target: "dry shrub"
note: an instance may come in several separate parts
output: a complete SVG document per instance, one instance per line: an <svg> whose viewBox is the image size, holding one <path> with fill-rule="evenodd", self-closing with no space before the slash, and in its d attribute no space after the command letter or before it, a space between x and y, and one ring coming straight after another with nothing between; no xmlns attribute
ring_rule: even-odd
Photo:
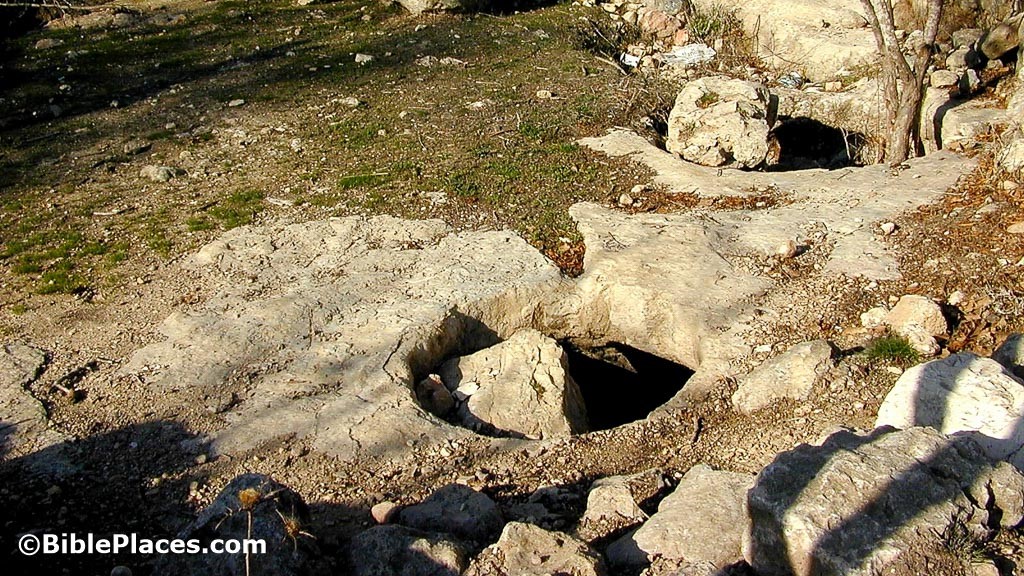
<svg viewBox="0 0 1024 576"><path fill-rule="evenodd" d="M715 4L702 8L697 7L688 2L683 5L680 13L684 18L692 41L713 45L720 39L722 44L714 64L723 64L728 68L762 67L762 63L758 56L757 41L746 33L741 20L734 9Z"/></svg>

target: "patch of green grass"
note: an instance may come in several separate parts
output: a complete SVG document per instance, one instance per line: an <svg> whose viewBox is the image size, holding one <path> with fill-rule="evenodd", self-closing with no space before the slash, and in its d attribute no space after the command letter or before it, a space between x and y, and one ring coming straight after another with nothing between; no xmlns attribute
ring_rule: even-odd
<svg viewBox="0 0 1024 576"><path fill-rule="evenodd" d="M24 238L10 240L6 243L4 248L0 253L0 259L8 259L30 251L30 250L45 243L45 236L37 233Z"/></svg>
<svg viewBox="0 0 1024 576"><path fill-rule="evenodd" d="M208 218L200 216L194 216L187 219L186 224L189 230L193 232L203 231L211 229L215 226Z"/></svg>
<svg viewBox="0 0 1024 576"><path fill-rule="evenodd" d="M541 139L545 131L541 126L531 121L523 121L516 127L519 134L528 139L535 140Z"/></svg>
<svg viewBox="0 0 1024 576"><path fill-rule="evenodd" d="M692 39L709 44L714 40L721 37L735 35L737 31L742 29L741 22L733 9L719 5L710 5L703 8L692 7L686 21L688 31Z"/></svg>
<svg viewBox="0 0 1024 576"><path fill-rule="evenodd" d="M382 211L388 203L388 197L380 192L372 191L366 195L362 202L362 206L369 211Z"/></svg>
<svg viewBox="0 0 1024 576"><path fill-rule="evenodd" d="M110 265L115 265L127 259L128 255L128 244L125 242L117 242L109 247L108 251L105 255L105 261Z"/></svg>
<svg viewBox="0 0 1024 576"><path fill-rule="evenodd" d="M442 177L441 182L446 191L461 199L469 201L475 201L479 200L482 192L482 187L477 176L474 172L466 170L458 170Z"/></svg>
<svg viewBox="0 0 1024 576"><path fill-rule="evenodd" d="M341 139L341 143L350 149L362 149L368 147L373 143L382 127L374 123L364 124L356 120L350 120L333 125L333 130L339 134Z"/></svg>
<svg viewBox="0 0 1024 576"><path fill-rule="evenodd" d="M21 315L25 314L29 310L28 306L22 303L17 303L10 306L10 310L12 314L17 315Z"/></svg>
<svg viewBox="0 0 1024 576"><path fill-rule="evenodd" d="M707 92L698 99L696 103L698 107L704 109L708 108L716 103L720 100L720 96L714 92Z"/></svg>
<svg viewBox="0 0 1024 576"><path fill-rule="evenodd" d="M956 515L952 515L950 522L940 535L942 546L954 557L967 566L984 562L991 561L985 542L975 535L964 520Z"/></svg>
<svg viewBox="0 0 1024 576"><path fill-rule="evenodd" d="M906 339L900 336L892 335L888 335L874 340L866 347L865 353L868 359L872 361L897 363L903 365L910 365L916 363L919 359L919 354Z"/></svg>
<svg viewBox="0 0 1024 576"><path fill-rule="evenodd" d="M378 172L374 173L356 174L343 177L339 180L339 184L342 190L347 190L355 188L371 188L379 186L389 181L387 173Z"/></svg>
<svg viewBox="0 0 1024 576"><path fill-rule="evenodd" d="M418 177L422 175L423 169L422 165L411 161L400 161L393 164L391 168L391 172L396 175L409 176Z"/></svg>
<svg viewBox="0 0 1024 576"><path fill-rule="evenodd" d="M146 139L153 141L166 139L172 137L175 133L171 130L158 130L147 134Z"/></svg>
<svg viewBox="0 0 1024 576"><path fill-rule="evenodd" d="M500 178L506 181L513 181L522 177L522 170L518 164L511 160L505 160L491 163L488 168L493 173Z"/></svg>
<svg viewBox="0 0 1024 576"><path fill-rule="evenodd" d="M317 193L306 198L306 201L309 205L322 208L329 208L337 205L340 199L336 194L328 193Z"/></svg>
<svg viewBox="0 0 1024 576"><path fill-rule="evenodd" d="M254 190L237 191L208 210L208 214L218 221L222 228L226 230L251 223L257 214L263 210L262 202L264 197L264 193Z"/></svg>
<svg viewBox="0 0 1024 576"><path fill-rule="evenodd" d="M100 256L106 254L109 248L109 246L103 242L99 242L91 241L84 244L79 252L81 255L92 256Z"/></svg>
<svg viewBox="0 0 1024 576"><path fill-rule="evenodd" d="M32 255L26 255L18 259L18 262L12 266L12 271L17 274L35 274L42 271L42 265L38 258L32 257Z"/></svg>
<svg viewBox="0 0 1024 576"><path fill-rule="evenodd" d="M173 247L173 243L168 237L166 229L161 225L155 222L149 222L144 227L142 233L143 239L147 246L161 256L166 257L170 256Z"/></svg>
<svg viewBox="0 0 1024 576"><path fill-rule="evenodd" d="M73 272L74 268L73 263L64 261L51 269L44 272L40 280L37 290L38 294L70 294L86 286L84 279Z"/></svg>

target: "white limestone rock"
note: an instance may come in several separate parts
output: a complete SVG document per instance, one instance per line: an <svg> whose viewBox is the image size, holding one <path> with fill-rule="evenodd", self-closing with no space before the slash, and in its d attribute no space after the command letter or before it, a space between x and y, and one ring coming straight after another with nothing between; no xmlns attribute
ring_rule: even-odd
<svg viewBox="0 0 1024 576"><path fill-rule="evenodd" d="M1024 444L1024 427L1021 423L1024 413L1024 384L996 361L967 353L959 353L940 360L931 361L914 367L903 373L880 406L875 425L901 428L928 426L947 434L961 433L975 439L992 459L1011 459L1016 464L1024 465L1021 455L1015 455Z"/></svg>
<svg viewBox="0 0 1024 576"><path fill-rule="evenodd" d="M636 531L624 537L609 548L609 559L613 564L628 565L642 565L650 563L654 558L709 564L722 568L739 560L742 556L741 545L746 522L746 493L753 485L754 477L748 474L714 470L702 464L693 467L686 473L674 491L659 504L658 511Z"/></svg>
<svg viewBox="0 0 1024 576"><path fill-rule="evenodd" d="M567 356L558 343L536 330L528 329L516 332L506 341L473 354L448 361L440 369L441 378L449 390L461 392L467 398L457 411L464 424L473 428L487 427L499 434L538 439L570 436L587 430L586 408L578 387L569 374ZM477 390L470 393L472 383Z"/></svg>
<svg viewBox="0 0 1024 576"><path fill-rule="evenodd" d="M678 95L669 117L666 144L668 151L679 155L685 160L706 166L722 166L755 168L764 162L768 152L768 133L775 121L776 111L770 100L768 92L762 85L721 76L696 79L686 84Z"/></svg>
<svg viewBox="0 0 1024 576"><path fill-rule="evenodd" d="M801 445L780 455L760 473L748 496L750 525L744 537L744 557L756 573L763 576L864 576L883 573L907 551L919 546L941 545L941 535L956 518L966 523L969 531L982 533L987 517L1000 513L998 501L1009 511L1020 505L1020 495L1011 494L1024 479L1010 466L993 466L976 443L966 437L948 437L930 428L912 428L901 432L883 427L863 436L844 431L833 434L820 446ZM988 489L999 490L998 498L988 496Z"/></svg>
<svg viewBox="0 0 1024 576"><path fill-rule="evenodd" d="M778 400L786 398L800 401L807 400L818 378L832 366L832 349L828 342L820 339L795 345L784 353L769 360L745 376L740 378L738 388L732 397L733 406L742 413L752 413L765 407Z"/></svg>

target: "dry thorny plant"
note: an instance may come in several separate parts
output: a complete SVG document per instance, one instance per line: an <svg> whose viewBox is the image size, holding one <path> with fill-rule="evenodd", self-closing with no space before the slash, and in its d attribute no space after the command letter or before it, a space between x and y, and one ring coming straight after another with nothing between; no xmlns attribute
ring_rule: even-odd
<svg viewBox="0 0 1024 576"><path fill-rule="evenodd" d="M257 506L265 502L274 502L274 510L282 522L286 537L291 539L293 544L293 554L298 549L298 536L304 536L315 540L315 536L303 529L297 514L293 510L288 514L282 513L278 506L280 502L278 497L286 488L280 488L264 494L262 488L249 488L241 489L236 496L239 502L239 509L228 508L224 517L215 525L215 531L220 527L222 523L236 514L242 512L246 513L247 531L247 539L252 540L253 522L253 514ZM249 548L245 546L244 551L245 557L246 575L250 574L250 568L251 554Z"/></svg>

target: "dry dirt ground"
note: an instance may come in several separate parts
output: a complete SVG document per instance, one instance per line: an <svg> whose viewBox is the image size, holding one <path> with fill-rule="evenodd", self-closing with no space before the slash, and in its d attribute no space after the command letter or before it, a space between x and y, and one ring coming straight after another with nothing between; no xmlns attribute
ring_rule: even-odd
<svg viewBox="0 0 1024 576"><path fill-rule="evenodd" d="M638 423L512 452L493 453L473 441L394 462L340 462L288 438L237 458L198 459L182 446L211 430L212 418L201 406L180 407L111 376L132 351L155 339L154 328L177 304L200 301L208 290L177 271L177 261L226 229L252 222L301 221L348 213L442 218L459 228L512 227L571 273L578 271L581 246L566 209L579 199L610 203L649 176L643 168L579 148L574 140L664 112L665 88L655 81L623 73L582 49L574 38L580 16L597 14L563 4L513 14L413 17L379 4L345 0L301 7L288 2L184 2L134 4L131 11L103 11L4 42L0 98L0 333L3 341L22 340L49 351L48 366L29 391L44 403L54 428L69 440L41 453L4 453L0 473L0 549L12 551L15 535L31 530L172 535L239 472L263 472L296 489L314 509L309 531L328 555L343 564L344 544L353 533L372 524L368 508L381 500L411 503L450 481L468 482L509 507L543 486L563 487L554 527L569 527L582 511L587 486L596 477L660 468L672 479L696 463L754 474L779 451L816 438L839 425L871 428L878 405L898 375L898 363L866 359L858 313L909 292L944 300L961 290L961 303L947 309L956 326L946 348L987 353L1009 332L1024 330L1023 236L1005 233L1006 226L1024 219L1020 181L996 172L987 158L943 200L904 217L888 241L899 250L904 278L857 292L816 285L791 269L791 293L801 295L776 346L825 336L844 350L843 360L807 404L782 404L747 417L729 410L730 381L706 405ZM143 557L41 557L34 572L103 575L119 563L147 575L151 559ZM31 469L60 449L79 470L59 482L32 473ZM687 210L687 204L652 191L639 194L642 210ZM180 173L166 183L139 176L146 165L170 166ZM59 381L80 391L75 403L54 386ZM356 53L374 56L367 64L356 64ZM62 41L59 46L36 45L43 38ZM1001 551L1016 558L1012 540ZM18 556L7 565L22 574Z"/></svg>

